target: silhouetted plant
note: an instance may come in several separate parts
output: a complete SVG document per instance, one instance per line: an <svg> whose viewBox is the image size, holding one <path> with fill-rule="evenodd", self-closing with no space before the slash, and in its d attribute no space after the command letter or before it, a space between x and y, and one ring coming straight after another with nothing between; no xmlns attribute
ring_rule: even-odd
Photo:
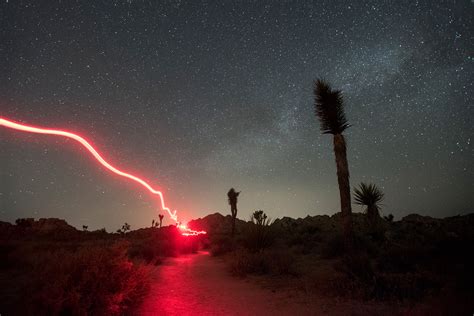
<svg viewBox="0 0 474 316"><path fill-rule="evenodd" d="M152 227L154 228L161 227L161 226L160 222L156 221L157 220L152 220Z"/></svg>
<svg viewBox="0 0 474 316"><path fill-rule="evenodd" d="M34 223L34 219L32 218L20 218L15 221L15 222L17 226L24 227L32 227Z"/></svg>
<svg viewBox="0 0 474 316"><path fill-rule="evenodd" d="M116 231L118 233L123 234L127 232L128 231L130 231L131 227L128 223L124 223L124 224L121 228Z"/></svg>
<svg viewBox="0 0 474 316"><path fill-rule="evenodd" d="M83 227L82 225L83 231L87 231L88 230L88 226L87 225L83 225Z"/></svg>
<svg viewBox="0 0 474 316"><path fill-rule="evenodd" d="M162 223L164 216L163 214L159 214L159 227L161 228L162 227Z"/></svg>
<svg viewBox="0 0 474 316"><path fill-rule="evenodd" d="M245 236L245 244L248 249L255 252L262 251L273 243L273 235L270 227L271 221L264 212L263 210L259 210L252 213L251 219L251 223L248 227Z"/></svg>
<svg viewBox="0 0 474 316"><path fill-rule="evenodd" d="M350 126L345 116L343 98L340 90L333 90L328 83L319 79L314 82L314 97L315 113L321 124L320 128L323 134L333 134L333 143L336 162L338 180L340 195L341 210L343 221L343 229L346 246L350 247L352 242L353 235L352 228L352 217L349 176L349 172L346 151L346 144L345 139L342 133Z"/></svg>
<svg viewBox="0 0 474 316"><path fill-rule="evenodd" d="M365 212L370 223L375 225L380 218L379 210L380 208L380 202L383 200L384 196L383 192L373 184L368 184L361 182L358 187L354 188L354 199L356 204L366 206ZM393 221L393 214L392 219Z"/></svg>
<svg viewBox="0 0 474 316"><path fill-rule="evenodd" d="M210 236L211 240L211 244L210 251L213 256L218 256L229 252L235 249L234 248L235 243L233 239L227 234L212 234L214 235Z"/></svg>
<svg viewBox="0 0 474 316"><path fill-rule="evenodd" d="M228 202L231 207L232 224L232 228L231 233L233 237L235 234L235 224L237 213L237 207L238 197L240 193L241 192L236 192L234 188L231 188L228 192L227 194L228 198Z"/></svg>
<svg viewBox="0 0 474 316"><path fill-rule="evenodd" d="M252 215L252 219L251 217L252 222L258 225L263 226L268 226L270 221L267 216L264 212L263 210L257 210L259 211L255 211Z"/></svg>
<svg viewBox="0 0 474 316"><path fill-rule="evenodd" d="M389 216L384 216L384 219L389 222L392 223L394 219L394 215L392 214L387 215Z"/></svg>
<svg viewBox="0 0 474 316"><path fill-rule="evenodd" d="M124 223L123 227L122 225L122 230L124 233L128 231L130 231L131 227L128 223Z"/></svg>

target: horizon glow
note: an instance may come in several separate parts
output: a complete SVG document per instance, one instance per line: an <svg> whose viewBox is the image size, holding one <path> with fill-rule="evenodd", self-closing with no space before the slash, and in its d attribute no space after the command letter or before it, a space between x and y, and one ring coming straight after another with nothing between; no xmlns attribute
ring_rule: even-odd
<svg viewBox="0 0 474 316"><path fill-rule="evenodd" d="M160 204L162 210L166 210L171 219L177 223L177 227L181 230L182 235L187 236L191 236L203 234L207 233L204 231L195 231L190 229L184 224L179 223L176 210L172 211L165 204L162 192L152 187L148 182L137 176L120 170L113 166L105 160L91 144L90 142L83 137L69 131L45 128L23 124L9 120L3 117L0 117L0 126L20 131L38 134L55 135L72 139L76 141L86 148L100 164L110 171L118 175L134 181L140 184L153 194L159 196Z"/></svg>

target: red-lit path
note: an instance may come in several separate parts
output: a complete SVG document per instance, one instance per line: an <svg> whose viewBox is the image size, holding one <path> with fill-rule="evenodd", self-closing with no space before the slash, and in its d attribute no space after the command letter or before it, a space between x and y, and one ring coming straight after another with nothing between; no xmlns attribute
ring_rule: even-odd
<svg viewBox="0 0 474 316"><path fill-rule="evenodd" d="M207 252L200 252L199 254L186 256L170 259L156 269L155 279L150 294L145 300L139 314L144 315L303 315L314 314L314 310L293 300L289 301L288 294L276 293L262 288L248 280L235 278L229 275L226 265L220 259L211 257Z"/></svg>
<svg viewBox="0 0 474 316"><path fill-rule="evenodd" d="M251 280L234 278L229 273L226 265L221 259L212 257L206 252L201 252L195 255L189 255L167 260L163 265L156 267L153 283L150 294L145 300L139 311L138 315L224 315L228 316L237 315L292 315L359 315L363 316L396 314L403 315L408 313L394 313L393 306L366 302L323 298L314 293L305 296L298 291L281 290L273 291L261 287Z"/></svg>

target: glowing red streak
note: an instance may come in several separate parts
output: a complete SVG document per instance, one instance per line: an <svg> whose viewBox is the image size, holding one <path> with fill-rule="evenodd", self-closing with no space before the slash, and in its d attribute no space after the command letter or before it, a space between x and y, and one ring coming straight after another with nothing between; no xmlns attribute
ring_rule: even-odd
<svg viewBox="0 0 474 316"><path fill-rule="evenodd" d="M167 211L169 215L174 221L178 222L176 210L173 212L165 205L163 195L160 191L155 189L143 179L126 172L119 170L107 162L97 151L91 144L82 137L76 134L62 130L47 129L38 127L30 126L11 121L0 117L0 126L5 126L5 127L26 132L41 134L56 135L72 139L78 142L88 150L96 159L96 160L106 168L114 173L126 178L130 179L140 184L153 194L159 195L162 209ZM182 234L186 236L204 234L207 232L201 231L194 231L188 228L184 225L177 226L182 230Z"/></svg>

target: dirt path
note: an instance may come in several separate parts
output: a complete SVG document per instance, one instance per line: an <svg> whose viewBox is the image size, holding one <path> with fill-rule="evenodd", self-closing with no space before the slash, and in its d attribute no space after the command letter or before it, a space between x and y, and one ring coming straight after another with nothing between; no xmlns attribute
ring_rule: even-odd
<svg viewBox="0 0 474 316"><path fill-rule="evenodd" d="M277 293L261 288L247 280L234 278L227 272L225 264L221 260L211 257L206 251L193 255L182 256L168 260L156 270L155 275L156 279L153 284L149 295L145 300L139 314L144 315L265 315L269 314L276 315L301 315L314 314L314 310L310 311L309 306L300 305L293 299L289 303L287 294Z"/></svg>
<svg viewBox="0 0 474 316"><path fill-rule="evenodd" d="M155 269L153 284L149 295L145 300L139 312L140 315L276 315L354 315L383 314L385 309L381 310L374 306L368 306L368 304L356 304L349 302L339 302L316 297L302 296L295 292L283 291L274 291L262 288L250 280L234 278L230 275L224 262L217 258L213 258L206 251L195 254L170 259Z"/></svg>

